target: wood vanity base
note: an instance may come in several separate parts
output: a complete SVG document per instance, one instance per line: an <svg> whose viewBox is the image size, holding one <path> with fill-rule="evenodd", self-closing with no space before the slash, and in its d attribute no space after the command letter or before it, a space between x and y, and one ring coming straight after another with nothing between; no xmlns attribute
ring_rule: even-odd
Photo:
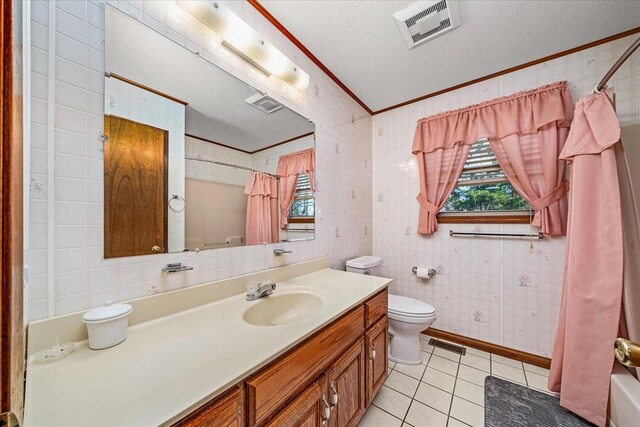
<svg viewBox="0 0 640 427"><path fill-rule="evenodd" d="M283 426L290 427L355 427L382 386L386 377L388 364L387 359L388 338L387 327L387 290L385 289L331 323L318 332L259 371L178 422L176 426L239 427Z"/></svg>

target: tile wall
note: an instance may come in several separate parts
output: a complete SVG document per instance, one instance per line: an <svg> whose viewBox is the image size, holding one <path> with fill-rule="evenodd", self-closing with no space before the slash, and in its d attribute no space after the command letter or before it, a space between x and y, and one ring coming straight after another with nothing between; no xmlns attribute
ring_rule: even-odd
<svg viewBox="0 0 640 427"><path fill-rule="evenodd" d="M103 253L102 153L104 101L104 1L36 0L30 2L30 48L25 59L29 67L30 83L28 129L29 152L28 171L29 220L26 228L28 280L25 296L27 322L100 305L109 299L120 301L308 259L329 255L332 268L344 268L344 260L371 252L371 117L338 87L275 28L246 2L226 2L231 9L309 74L311 82L306 92L301 93L273 77L268 78L221 45L216 34L182 12L173 1L108 1L114 6L201 55L315 122L317 147L317 233L314 241L186 253L104 260ZM159 273L164 263L180 260L194 267L193 271L166 278ZM275 246L291 249L294 253L275 260L271 252Z"/></svg>
<svg viewBox="0 0 640 427"><path fill-rule="evenodd" d="M549 356L552 349L561 297L565 238L546 238L542 241L469 239L449 237L448 230L527 233L535 230L525 225L467 225L442 224L437 233L429 237L416 234L418 206L415 200L419 186L415 160L411 148L416 121L420 118L448 110L462 107L561 80L567 80L574 100L591 91L601 77L632 41L633 36L622 39L470 86L378 115L373 117L373 254L383 257L383 275L395 278L392 292L421 299L434 305L439 313L434 327L532 353ZM619 117L622 124L640 123L640 56L635 56L619 70L613 80ZM410 271L413 265L437 268L439 274L429 281L419 279Z"/></svg>

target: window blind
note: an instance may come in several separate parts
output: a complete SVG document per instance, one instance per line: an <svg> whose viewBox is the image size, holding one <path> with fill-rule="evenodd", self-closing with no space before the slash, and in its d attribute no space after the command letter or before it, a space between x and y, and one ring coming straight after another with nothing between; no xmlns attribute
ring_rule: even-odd
<svg viewBox="0 0 640 427"><path fill-rule="evenodd" d="M457 185L459 186L495 184L508 181L495 156L490 146L488 139L481 139L472 145L461 175L458 180Z"/></svg>

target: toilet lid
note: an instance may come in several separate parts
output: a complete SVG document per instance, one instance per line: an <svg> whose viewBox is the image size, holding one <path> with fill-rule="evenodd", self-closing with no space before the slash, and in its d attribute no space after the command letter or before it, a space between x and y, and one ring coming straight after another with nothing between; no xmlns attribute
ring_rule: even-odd
<svg viewBox="0 0 640 427"><path fill-rule="evenodd" d="M403 314L401 315L416 317L429 317L434 315L436 311L434 307L422 301L416 299L395 295L388 294L388 309L390 313Z"/></svg>

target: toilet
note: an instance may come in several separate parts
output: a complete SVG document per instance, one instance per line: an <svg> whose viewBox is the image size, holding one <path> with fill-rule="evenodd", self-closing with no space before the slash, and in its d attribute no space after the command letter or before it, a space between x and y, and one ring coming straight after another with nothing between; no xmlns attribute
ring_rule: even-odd
<svg viewBox="0 0 640 427"><path fill-rule="evenodd" d="M389 360L398 363L410 365L417 365L422 363L422 354L420 344L420 333L427 328L436 320L437 314L435 308L429 304L419 300L402 296L389 294L388 301L389 334L390 338ZM347 261L345 269L349 272L378 276L382 258L373 256L364 256Z"/></svg>

